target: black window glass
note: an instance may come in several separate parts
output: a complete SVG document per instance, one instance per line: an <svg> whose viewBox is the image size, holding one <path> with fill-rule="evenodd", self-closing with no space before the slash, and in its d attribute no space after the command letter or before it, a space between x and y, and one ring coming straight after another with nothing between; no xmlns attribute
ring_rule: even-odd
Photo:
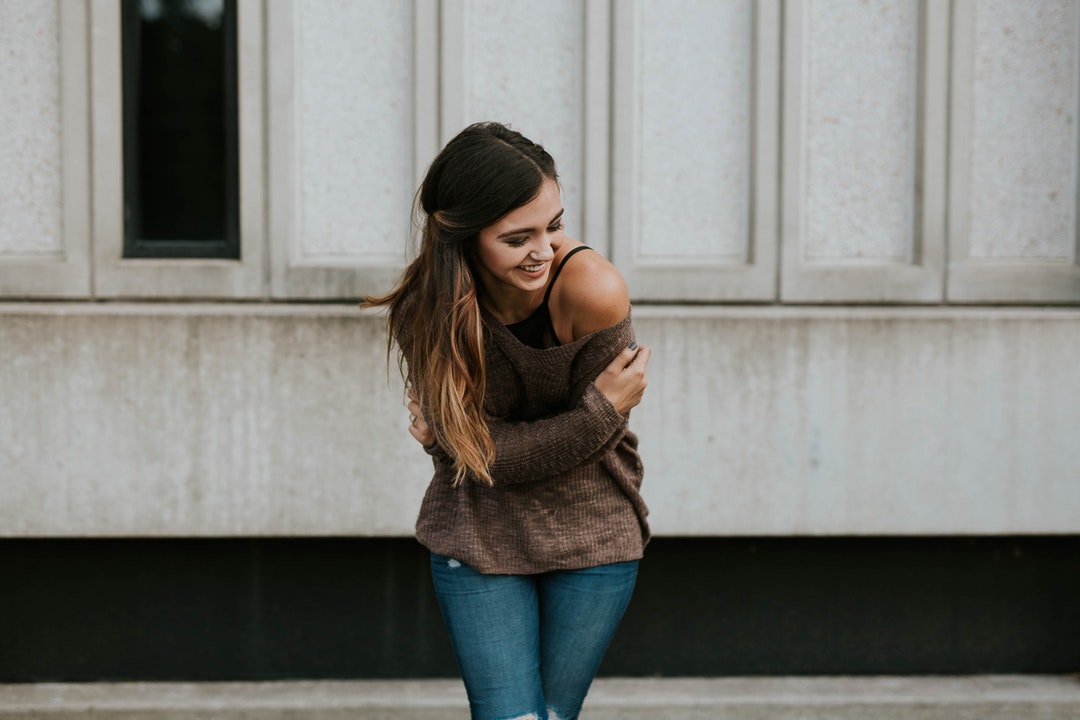
<svg viewBox="0 0 1080 720"><path fill-rule="evenodd" d="M238 198L236 16L235 0L123 0L123 28L125 257L234 258L240 257Z"/></svg>

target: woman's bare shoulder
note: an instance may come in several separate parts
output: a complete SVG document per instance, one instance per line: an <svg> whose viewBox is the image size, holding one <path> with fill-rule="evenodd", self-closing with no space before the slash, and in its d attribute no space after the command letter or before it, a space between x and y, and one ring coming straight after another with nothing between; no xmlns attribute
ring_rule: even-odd
<svg viewBox="0 0 1080 720"><path fill-rule="evenodd" d="M565 339L568 334L571 341L617 324L625 318L630 308L628 289L621 273L597 251L577 252L565 265L552 294L553 315L559 319L559 335Z"/></svg>

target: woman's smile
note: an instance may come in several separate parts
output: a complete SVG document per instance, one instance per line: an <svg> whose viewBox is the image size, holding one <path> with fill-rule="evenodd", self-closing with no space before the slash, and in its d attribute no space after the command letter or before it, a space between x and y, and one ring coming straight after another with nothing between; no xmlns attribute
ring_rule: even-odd
<svg viewBox="0 0 1080 720"><path fill-rule="evenodd" d="M525 265L519 266L521 270L529 274L541 274L547 268L547 263L539 263L541 264L529 265Z"/></svg>
<svg viewBox="0 0 1080 720"><path fill-rule="evenodd" d="M476 271L494 311L502 318L519 319L531 313L539 302L536 292L542 290L549 278L549 269L556 250L563 242L562 203L557 181L545 179L536 197L481 231L476 244Z"/></svg>

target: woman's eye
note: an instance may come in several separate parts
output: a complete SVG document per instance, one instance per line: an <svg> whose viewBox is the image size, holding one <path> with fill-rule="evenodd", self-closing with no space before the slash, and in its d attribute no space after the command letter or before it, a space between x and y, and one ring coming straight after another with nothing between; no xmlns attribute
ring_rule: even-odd
<svg viewBox="0 0 1080 720"><path fill-rule="evenodd" d="M527 242L528 238L520 238L516 239L507 241L507 244L512 247L521 247Z"/></svg>
<svg viewBox="0 0 1080 720"><path fill-rule="evenodd" d="M564 225L563 221L561 219L558 223L548 228L548 232L557 232L563 229Z"/></svg>

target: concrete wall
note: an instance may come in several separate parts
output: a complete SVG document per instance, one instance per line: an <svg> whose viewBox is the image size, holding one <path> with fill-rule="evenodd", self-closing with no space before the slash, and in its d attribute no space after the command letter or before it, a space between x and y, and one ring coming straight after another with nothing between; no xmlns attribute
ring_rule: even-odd
<svg viewBox="0 0 1080 720"><path fill-rule="evenodd" d="M1062 534L1080 530L1080 313L1051 310L641 308L635 311L639 338L654 348L647 398L632 416L647 468L646 494L657 533L669 535L935 534ZM0 473L0 536L408 535L431 470L429 460L406 432L407 415L396 378L387 385L381 320L350 307L324 306L7 304L0 307Z"/></svg>
<svg viewBox="0 0 1080 720"><path fill-rule="evenodd" d="M463 124L484 118L510 122L551 149L560 163L570 231L614 259L630 284L640 337L655 347L651 389L632 423L641 433L655 530L663 534L1074 533L1080 531L1080 376L1080 266L1077 262L1077 156L1080 101L1080 6L1071 0L854 3L825 0L494 2L487 0L368 0L345 3L240 0L238 10L241 261L125 260L119 10L114 0L0 1L0 112L0 317L0 536L408 534L426 480L427 458L410 444L397 385L385 381L382 326L349 303L388 286L406 261L409 199L431 156Z"/></svg>

